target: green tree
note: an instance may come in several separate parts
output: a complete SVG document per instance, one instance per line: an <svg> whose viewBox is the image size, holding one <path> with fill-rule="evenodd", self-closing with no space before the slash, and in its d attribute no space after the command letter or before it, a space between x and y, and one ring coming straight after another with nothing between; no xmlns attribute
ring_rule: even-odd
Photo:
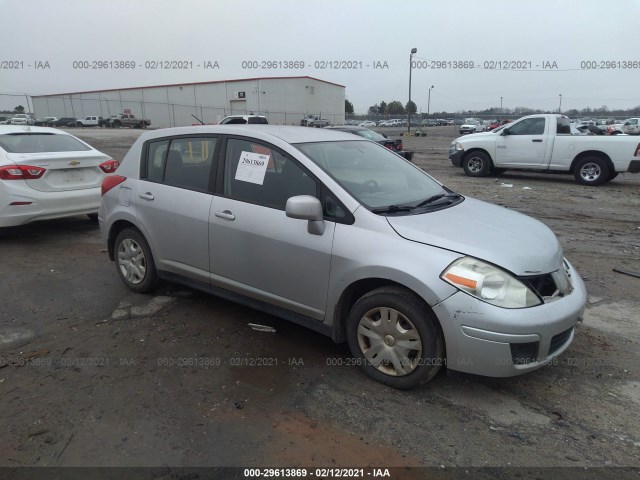
<svg viewBox="0 0 640 480"><path fill-rule="evenodd" d="M391 101L386 107L386 113L390 115L400 115L405 114L405 109L401 102L397 101Z"/></svg>
<svg viewBox="0 0 640 480"><path fill-rule="evenodd" d="M410 101L406 103L405 109L407 114L415 115L417 111L417 107L415 103L416 102Z"/></svg>
<svg viewBox="0 0 640 480"><path fill-rule="evenodd" d="M20 113L24 113L25 108L21 105L19 105L14 108L14 110L15 112Z"/></svg>
<svg viewBox="0 0 640 480"><path fill-rule="evenodd" d="M378 104L376 104L374 105L369 107L368 111L368 115L379 115L379 108L380 108Z"/></svg>
<svg viewBox="0 0 640 480"><path fill-rule="evenodd" d="M352 103L347 99L345 99L345 114L353 114L354 112L354 108Z"/></svg>
<svg viewBox="0 0 640 480"><path fill-rule="evenodd" d="M385 101L382 101L379 106L379 110L377 114L382 115L386 114L387 105Z"/></svg>

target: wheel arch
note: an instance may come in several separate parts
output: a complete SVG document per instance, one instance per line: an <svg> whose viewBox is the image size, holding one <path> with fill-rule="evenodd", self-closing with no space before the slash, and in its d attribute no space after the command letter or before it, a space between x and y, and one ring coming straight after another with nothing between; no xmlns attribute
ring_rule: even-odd
<svg viewBox="0 0 640 480"><path fill-rule="evenodd" d="M107 250L110 261L114 261L115 257L114 249L115 245L115 241L120 232L127 228L132 228L139 232L144 238L144 235L136 225L129 221L120 219L113 223L110 228L107 240Z"/></svg>
<svg viewBox="0 0 640 480"><path fill-rule="evenodd" d="M491 166L493 169L494 165L492 156L486 149L479 147L473 147L470 149L465 151L463 158L464 159L469 155L476 152L481 152L485 154L489 159L491 163Z"/></svg>
<svg viewBox="0 0 640 480"><path fill-rule="evenodd" d="M579 161L586 157L599 157L605 161L610 171L615 171L615 167L610 157L605 153L601 151L595 150L589 150L578 153L580 154L576 155L572 161L570 168L570 172L573 173L575 172L575 168Z"/></svg>
<svg viewBox="0 0 640 480"><path fill-rule="evenodd" d="M416 291L398 282L385 278L373 277L371 278L365 278L354 281L343 290L334 310L333 319L332 339L336 342L341 343L346 341L346 335L347 319L350 311L354 304L365 294L376 289L384 287L396 287L401 288L411 293L423 303L425 308L428 309L435 321L435 326L439 330L444 342L444 354L446 357L446 341L440 320L431 307Z"/></svg>

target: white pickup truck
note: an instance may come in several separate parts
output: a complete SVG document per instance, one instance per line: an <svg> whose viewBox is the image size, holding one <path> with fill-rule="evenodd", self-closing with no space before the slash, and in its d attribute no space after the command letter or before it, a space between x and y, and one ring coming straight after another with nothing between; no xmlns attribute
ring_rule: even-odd
<svg viewBox="0 0 640 480"><path fill-rule="evenodd" d="M453 141L449 151L449 158L454 166L463 168L467 175L478 177L501 173L506 170L526 170L551 173L572 173L576 180L583 185L600 185L613 179L621 172L640 172L640 144L637 137L623 135L605 136L594 136L572 135L569 119L563 115L542 114L524 117L512 123L489 132L466 135Z"/></svg>

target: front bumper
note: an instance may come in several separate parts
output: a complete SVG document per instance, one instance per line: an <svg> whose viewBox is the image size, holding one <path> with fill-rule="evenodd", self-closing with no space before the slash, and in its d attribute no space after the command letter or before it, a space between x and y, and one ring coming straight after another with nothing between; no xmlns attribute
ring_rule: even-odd
<svg viewBox="0 0 640 480"><path fill-rule="evenodd" d="M537 369L551 362L569 347L574 337L574 325L583 318L587 295L584 283L575 270L569 266L573 289L571 293L548 303L534 307L519 309L505 309L488 304L462 292L458 292L432 308L438 317L445 337L447 356L447 367L458 371L492 377L510 377Z"/></svg>
<svg viewBox="0 0 640 480"><path fill-rule="evenodd" d="M454 166L457 167L461 167L462 165L462 159L465 152L464 150L457 150L456 151L455 146L451 146L449 150L449 158Z"/></svg>

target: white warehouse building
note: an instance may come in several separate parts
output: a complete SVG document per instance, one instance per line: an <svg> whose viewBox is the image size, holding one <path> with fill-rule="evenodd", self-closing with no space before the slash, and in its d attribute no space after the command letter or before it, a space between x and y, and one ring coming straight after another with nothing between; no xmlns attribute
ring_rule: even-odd
<svg viewBox="0 0 640 480"><path fill-rule="evenodd" d="M333 124L345 123L345 86L307 76L293 77L272 77L243 79L103 90L36 96L32 96L34 113L39 118L50 116L82 118L92 115L106 117L123 113L131 113L137 117L150 119L152 128L192 125L199 122L194 116L206 123L216 124L227 115L240 114L264 114L272 124L299 125L301 119L308 115L317 115Z"/></svg>

